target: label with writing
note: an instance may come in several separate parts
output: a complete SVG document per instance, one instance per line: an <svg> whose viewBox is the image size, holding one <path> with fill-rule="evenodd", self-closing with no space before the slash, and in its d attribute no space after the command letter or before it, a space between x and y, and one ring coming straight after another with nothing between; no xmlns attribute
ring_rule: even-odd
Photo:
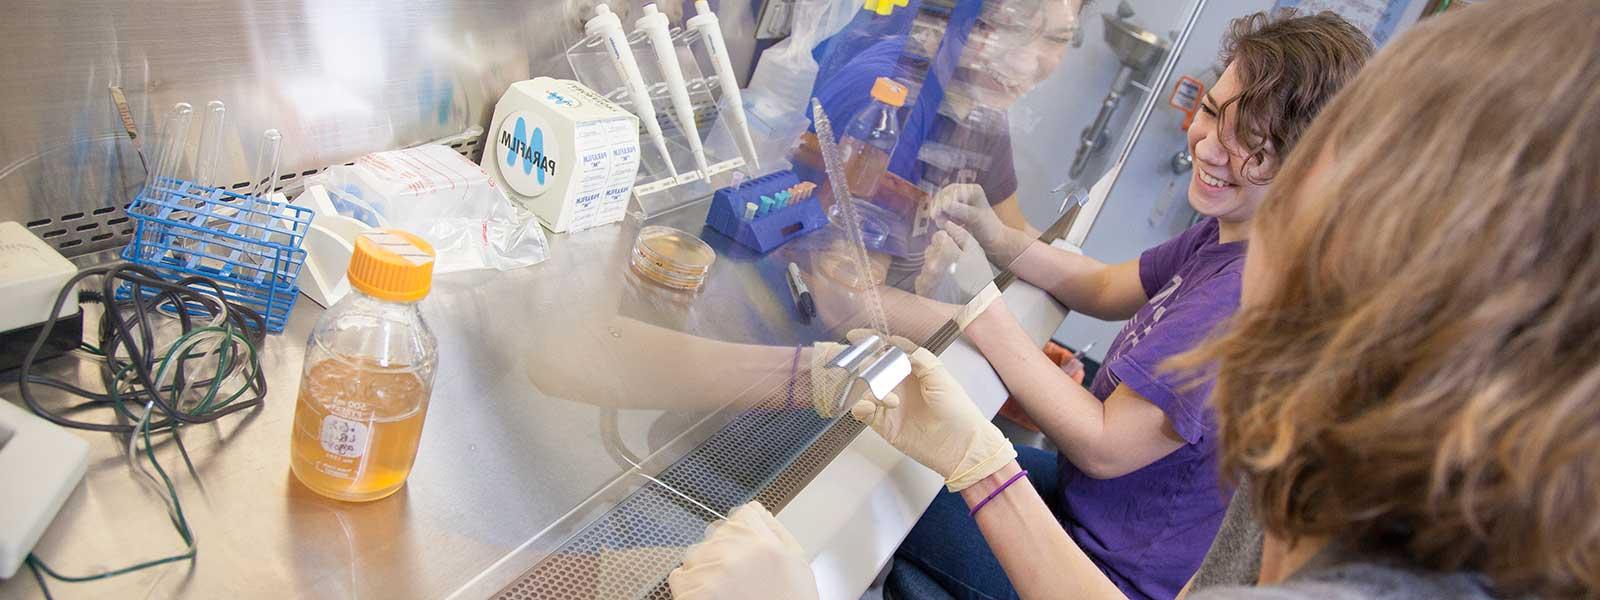
<svg viewBox="0 0 1600 600"><path fill-rule="evenodd" d="M333 415L324 416L321 431L321 444L323 449L331 455L347 458L361 457L367 451L369 430L366 424Z"/></svg>

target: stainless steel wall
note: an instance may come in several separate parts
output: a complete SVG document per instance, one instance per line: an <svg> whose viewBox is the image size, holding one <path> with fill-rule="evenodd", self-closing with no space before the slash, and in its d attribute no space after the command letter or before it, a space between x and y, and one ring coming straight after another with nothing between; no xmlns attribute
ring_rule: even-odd
<svg viewBox="0 0 1600 600"><path fill-rule="evenodd" d="M562 51L581 36L581 19L598 0L250 0L103 2L84 0L23 0L0 7L0 220L19 220L71 256L123 245L129 225L120 211L141 186L146 171L123 130L109 88L123 89L147 156L153 155L155 131L164 112L178 101L193 103L197 114L190 131L190 159L198 142L199 112L210 100L222 100L228 107L219 177L223 183L242 182L253 166L261 130L277 127L284 137L283 183L369 152L403 147L459 134L475 125L486 129L495 103L510 83L541 75L572 77ZM718 9L738 72L745 72L752 56L754 24L749 3L725 2ZM608 0L628 24L643 1ZM684 8L675 0L662 6L677 24Z"/></svg>

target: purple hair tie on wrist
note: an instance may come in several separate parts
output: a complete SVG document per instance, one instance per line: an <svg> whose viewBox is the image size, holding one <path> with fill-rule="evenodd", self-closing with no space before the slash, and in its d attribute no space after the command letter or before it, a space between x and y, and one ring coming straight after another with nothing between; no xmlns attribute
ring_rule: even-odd
<svg viewBox="0 0 1600 600"><path fill-rule="evenodd" d="M996 489L989 494L983 500L978 503L970 510L969 515L973 517L985 506L1016 481L1028 475L1028 470L1023 470L1013 476Z"/></svg>

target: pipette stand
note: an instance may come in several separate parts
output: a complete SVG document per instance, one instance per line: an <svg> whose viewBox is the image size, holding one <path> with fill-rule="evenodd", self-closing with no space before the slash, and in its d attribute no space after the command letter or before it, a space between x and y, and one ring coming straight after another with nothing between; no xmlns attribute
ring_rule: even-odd
<svg viewBox="0 0 1600 600"><path fill-rule="evenodd" d="M678 126L670 94L660 72L655 51L642 32L630 32L628 40L647 88L677 173L675 178L642 125L640 131L641 161L633 191L635 201L631 208L643 218L656 216L710 196L715 188L711 179L743 167L746 163L731 140L732 135L717 109L715 79L706 77L699 60L693 57L692 44L703 44L697 31L673 28L672 37L694 111L697 129L704 142L709 174L700 171L683 129ZM567 59L579 82L627 110L637 113L622 77L617 72L603 46L604 38L589 35L567 50Z"/></svg>

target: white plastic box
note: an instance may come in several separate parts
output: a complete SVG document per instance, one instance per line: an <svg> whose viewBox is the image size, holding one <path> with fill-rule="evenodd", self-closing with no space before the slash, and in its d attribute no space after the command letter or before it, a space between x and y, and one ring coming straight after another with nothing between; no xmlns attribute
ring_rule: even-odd
<svg viewBox="0 0 1600 600"><path fill-rule="evenodd" d="M636 116L575 81L542 77L513 84L497 104L481 163L510 198L533 212L545 227L555 232L575 231L619 221L625 216L631 191L639 166L639 122Z"/></svg>

